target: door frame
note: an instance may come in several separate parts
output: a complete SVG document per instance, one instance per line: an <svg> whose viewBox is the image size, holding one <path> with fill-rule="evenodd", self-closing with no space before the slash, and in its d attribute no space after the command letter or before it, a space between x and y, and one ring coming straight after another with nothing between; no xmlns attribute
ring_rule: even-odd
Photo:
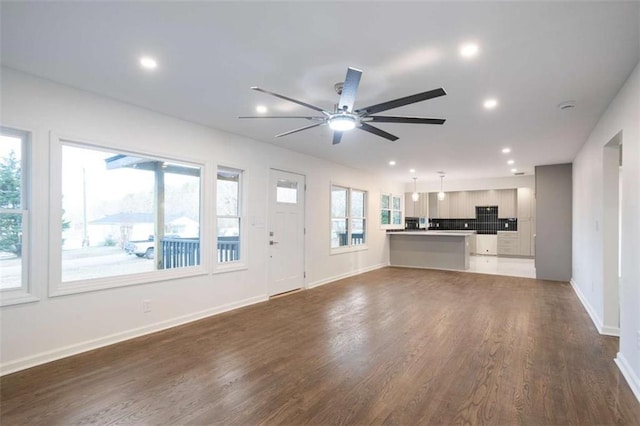
<svg viewBox="0 0 640 426"><path fill-rule="evenodd" d="M296 170L292 170L285 167L273 166L268 168L268 177L266 180L266 192L267 196L266 211L266 223L265 234L267 245L267 270L266 268L267 297L269 297L271 283L270 278L271 269L272 265L270 261L270 258L268 242L270 238L269 234L271 227L271 203L276 201L271 199L271 175L272 171L294 174L302 176L304 183L303 187L304 195L304 202L302 203L303 217L303 228L304 230L302 240L302 254L303 272L302 285L299 289L307 290L308 286L306 274L307 268L306 244L307 238L306 230L307 216L306 212L307 202L307 174L304 172Z"/></svg>

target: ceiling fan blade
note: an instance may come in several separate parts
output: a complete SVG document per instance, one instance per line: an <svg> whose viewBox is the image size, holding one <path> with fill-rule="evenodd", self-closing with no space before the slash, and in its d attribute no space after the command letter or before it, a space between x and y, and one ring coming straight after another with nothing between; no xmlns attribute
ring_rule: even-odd
<svg viewBox="0 0 640 426"><path fill-rule="evenodd" d="M283 133L277 135L274 137L280 137L288 135L295 133L312 128L322 125L325 122L319 122L321 123L317 123L307 126L296 129Z"/></svg>
<svg viewBox="0 0 640 426"><path fill-rule="evenodd" d="M396 141L394 140L400 139L398 137L393 135L378 128L367 124L362 122L361 121L360 129L376 135L387 139L391 141Z"/></svg>
<svg viewBox="0 0 640 426"><path fill-rule="evenodd" d="M444 89L440 88L433 90L404 97L374 105L356 110L355 112L359 114L369 115L388 110L411 104L446 95Z"/></svg>
<svg viewBox="0 0 640 426"><path fill-rule="evenodd" d="M349 67L346 75L340 99L338 106L339 109L349 111L347 112L352 112L358 88L362 73L362 71L354 68Z"/></svg>
<svg viewBox="0 0 640 426"><path fill-rule="evenodd" d="M301 101L282 95L262 89L258 87L251 87L251 89L277 97L297 104L323 113L327 115L331 114L321 108Z"/></svg>
<svg viewBox="0 0 640 426"><path fill-rule="evenodd" d="M335 145L339 144L341 141L341 137L342 139L343 132L339 131L334 131L333 134L333 139L332 144Z"/></svg>
<svg viewBox="0 0 640 426"><path fill-rule="evenodd" d="M366 118L373 122L399 123L425 124L433 124L442 125L447 120L443 119L430 118L414 117L408 117L386 116L372 116Z"/></svg>
<svg viewBox="0 0 640 426"><path fill-rule="evenodd" d="M276 118L276 119L280 118L289 119L289 118L296 119L320 120L325 120L325 117L317 116L240 116L239 119L253 119L270 118L268 119Z"/></svg>

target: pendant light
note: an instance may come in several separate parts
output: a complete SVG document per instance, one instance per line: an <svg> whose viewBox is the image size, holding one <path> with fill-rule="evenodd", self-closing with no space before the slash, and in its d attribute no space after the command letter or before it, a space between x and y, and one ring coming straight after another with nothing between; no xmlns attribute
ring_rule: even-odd
<svg viewBox="0 0 640 426"><path fill-rule="evenodd" d="M419 199L419 195L417 192L417 178L415 177L413 177L414 183L414 191L412 194L412 198L413 202L417 202Z"/></svg>
<svg viewBox="0 0 640 426"><path fill-rule="evenodd" d="M442 174L440 175L441 181L441 189L437 196L438 200L442 201L443 200L444 200L446 195L445 194L443 190L443 182L444 174Z"/></svg>

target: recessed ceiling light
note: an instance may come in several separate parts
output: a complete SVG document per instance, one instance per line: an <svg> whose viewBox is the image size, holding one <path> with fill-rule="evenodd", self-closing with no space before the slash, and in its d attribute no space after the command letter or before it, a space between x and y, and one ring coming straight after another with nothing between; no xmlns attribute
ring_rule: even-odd
<svg viewBox="0 0 640 426"><path fill-rule="evenodd" d="M498 103L496 99L492 98L490 99L485 100L483 104L484 108L488 109L492 109L496 107Z"/></svg>
<svg viewBox="0 0 640 426"><path fill-rule="evenodd" d="M465 57L466 58L470 58L476 56L479 50L479 46L477 44L473 43L466 43L461 46L459 51L461 56Z"/></svg>
<svg viewBox="0 0 640 426"><path fill-rule="evenodd" d="M410 173L415 173L416 171L416 170L412 168L412 169L409 170Z"/></svg>
<svg viewBox="0 0 640 426"><path fill-rule="evenodd" d="M515 168L513 168L510 170L512 173L516 173L518 170Z"/></svg>
<svg viewBox="0 0 640 426"><path fill-rule="evenodd" d="M152 70L157 68L157 64L158 65L156 60L150 57L146 56L140 58L139 62L142 67L146 69Z"/></svg>
<svg viewBox="0 0 640 426"><path fill-rule="evenodd" d="M392 160L391 160L387 163L391 166L395 166L396 165L396 161Z"/></svg>
<svg viewBox="0 0 640 426"><path fill-rule="evenodd" d="M256 110L257 112L263 114L261 113L266 113L268 110L266 106L262 105L258 105L256 108Z"/></svg>
<svg viewBox="0 0 640 426"><path fill-rule="evenodd" d="M511 152L511 149L509 148L503 148L502 151L502 153L507 154Z"/></svg>
<svg viewBox="0 0 640 426"><path fill-rule="evenodd" d="M509 165L511 165L515 163L515 161L511 159L512 160L508 160L507 163Z"/></svg>

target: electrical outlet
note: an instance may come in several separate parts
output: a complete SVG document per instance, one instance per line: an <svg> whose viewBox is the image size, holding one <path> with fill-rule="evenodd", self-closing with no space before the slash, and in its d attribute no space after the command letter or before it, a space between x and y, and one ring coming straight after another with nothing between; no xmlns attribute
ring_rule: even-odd
<svg viewBox="0 0 640 426"><path fill-rule="evenodd" d="M147 299L142 301L142 307L143 313L149 313L151 310L151 300Z"/></svg>

